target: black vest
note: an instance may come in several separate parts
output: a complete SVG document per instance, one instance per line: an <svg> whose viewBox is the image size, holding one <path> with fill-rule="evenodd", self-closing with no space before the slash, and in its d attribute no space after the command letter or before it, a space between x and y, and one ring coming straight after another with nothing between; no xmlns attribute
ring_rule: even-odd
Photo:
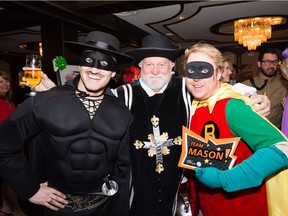
<svg viewBox="0 0 288 216"><path fill-rule="evenodd" d="M172 211L173 205L182 173L182 169L177 167L181 151L181 143L178 142L182 135L182 125L187 126L187 121L189 114L186 109L191 103L185 103L184 98L188 95L184 85L184 91L185 97L183 97L182 87L183 83L181 78L177 78L173 77L163 93L149 97L140 85L132 85L133 94L126 89L124 93L119 93L118 97L123 97L124 94L132 99L131 108L134 118L131 130L131 137L132 141L131 145L132 171L132 178L134 194L133 203L130 212L130 216L149 215L159 215L168 216L172 215ZM126 99L127 105L129 104ZM157 141L159 146L157 147Z"/></svg>

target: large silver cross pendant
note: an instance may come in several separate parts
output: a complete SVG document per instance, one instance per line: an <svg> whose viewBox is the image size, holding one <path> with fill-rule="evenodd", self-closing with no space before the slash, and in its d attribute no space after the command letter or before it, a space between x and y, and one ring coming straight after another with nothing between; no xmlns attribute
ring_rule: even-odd
<svg viewBox="0 0 288 216"><path fill-rule="evenodd" d="M169 136L167 132L162 132L164 133L160 134L159 119L159 118L154 115L151 119L152 126L153 130L153 134L149 134L148 137L149 141L142 141L144 142L137 140L135 141L134 146L138 149L142 148L149 149L148 152L148 156L150 157L154 157L152 156L156 155L156 166L155 171L160 174L164 170L163 159L163 155L167 155L170 154L170 149L167 147L174 145L174 144L179 145L181 145L181 137L178 137L174 139L169 139L168 140Z"/></svg>

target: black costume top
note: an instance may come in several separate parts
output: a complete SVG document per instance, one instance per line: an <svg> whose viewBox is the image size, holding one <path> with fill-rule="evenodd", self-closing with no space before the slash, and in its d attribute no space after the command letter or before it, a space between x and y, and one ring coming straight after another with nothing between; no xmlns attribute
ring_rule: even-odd
<svg viewBox="0 0 288 216"><path fill-rule="evenodd" d="M130 216L169 216L173 215L173 206L182 173L182 169L177 167L181 151L181 147L182 125L187 126L187 119L189 119L189 113L187 108L190 104L184 98L188 96L185 86L182 78L173 77L163 93L149 97L140 85L132 85L132 89L130 92L128 86L120 87L117 89L118 97L125 101L127 106L130 106L134 116L134 120L131 129L132 142L130 146L131 150L132 180L134 193L133 202L130 211Z"/></svg>
<svg viewBox="0 0 288 216"><path fill-rule="evenodd" d="M92 120L80 99L75 94L75 87L80 77L76 77L71 83L64 86L56 87L48 91L39 93L34 97L30 97L25 101L11 114L9 118L0 125L0 174L12 187L19 196L24 199L30 198L38 191L40 186L36 176L30 168L24 155L21 151L24 139L39 136L45 150L45 166L48 184L64 193L90 193L101 191L101 187L103 183L103 178L110 174L112 178L119 184L119 190L116 195L124 206L123 202L129 199L129 195L128 191L130 162L129 153L129 127L133 120L133 116L126 106L116 97L112 93L110 89L106 89L104 97Z"/></svg>

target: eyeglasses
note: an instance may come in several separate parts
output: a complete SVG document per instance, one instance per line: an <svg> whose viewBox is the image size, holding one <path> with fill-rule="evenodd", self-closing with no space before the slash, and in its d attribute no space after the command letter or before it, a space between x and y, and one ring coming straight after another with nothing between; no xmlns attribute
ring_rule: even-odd
<svg viewBox="0 0 288 216"><path fill-rule="evenodd" d="M273 64L273 66L277 66L279 63L279 61L277 60L272 61L270 60L262 60L262 62L263 62L265 66L271 66L269 65Z"/></svg>

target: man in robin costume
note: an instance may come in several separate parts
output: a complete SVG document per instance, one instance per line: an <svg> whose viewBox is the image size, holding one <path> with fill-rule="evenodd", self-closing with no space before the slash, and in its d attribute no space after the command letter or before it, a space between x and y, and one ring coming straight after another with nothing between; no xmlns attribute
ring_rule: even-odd
<svg viewBox="0 0 288 216"><path fill-rule="evenodd" d="M287 175L287 169L274 177L268 178L268 183L265 185L265 178L280 171L288 166L288 145L287 138L270 122L265 118L253 111L251 107L248 103L248 98L244 97L240 94L232 90L230 85L220 82L223 69L223 60L221 52L211 45L203 43L198 43L185 51L185 76L187 89L194 97L191 108L191 113L190 130L206 139L211 138L214 140L239 138L241 139L234 154L236 157L236 165L230 169L224 170L217 169L211 165L211 167L195 168L195 175L198 180L196 190L190 190L190 201L198 194L201 208L203 216L212 216L216 215L227 216L239 216L248 215L261 216L270 215L287 215L287 209L283 208L283 203L287 203L287 191L284 187L277 189L284 191L274 195L286 198L274 206L267 200L267 195L275 193L265 186L275 180L280 184L281 180L277 176ZM190 177L188 184L194 185L195 179ZM287 178L283 180L287 183Z"/></svg>
<svg viewBox="0 0 288 216"><path fill-rule="evenodd" d="M7 120L0 124L0 173L4 180L11 185L15 192L23 199L28 199L32 203L45 206L45 215L79 215L107 216L116 215L123 216L128 215L129 205L129 179L130 175L129 138L129 128L133 120L133 116L126 106L116 97L107 86L111 78L115 75L117 70L125 69L133 64L134 58L119 52L120 43L118 39L111 35L103 32L93 31L88 34L84 43L72 42L65 42L68 48L80 58L80 74L71 81L62 86L56 87L29 98L18 107ZM36 135L43 148L38 148L39 152L44 158L44 168L47 181L41 185L36 175L29 166L27 161L21 150L25 139L35 137Z"/></svg>

